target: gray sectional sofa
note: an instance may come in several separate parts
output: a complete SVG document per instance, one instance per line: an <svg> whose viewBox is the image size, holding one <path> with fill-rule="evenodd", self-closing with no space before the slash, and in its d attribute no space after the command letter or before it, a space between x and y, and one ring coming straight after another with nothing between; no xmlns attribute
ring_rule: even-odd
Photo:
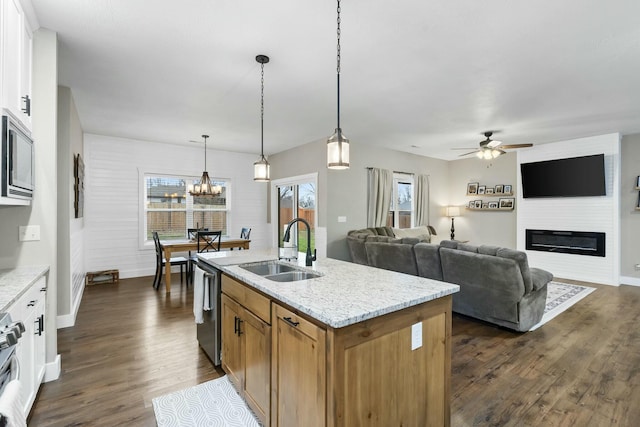
<svg viewBox="0 0 640 427"><path fill-rule="evenodd" d="M553 279L553 275L545 270L529 267L526 253L511 249L485 245L478 246L447 240L443 241L438 245L407 238L399 239L394 237L370 234L364 237L360 230L347 236L347 238L353 261L371 266L458 284L461 292L453 294L453 311L489 322L515 331L524 332L540 321L544 312L548 283Z"/></svg>

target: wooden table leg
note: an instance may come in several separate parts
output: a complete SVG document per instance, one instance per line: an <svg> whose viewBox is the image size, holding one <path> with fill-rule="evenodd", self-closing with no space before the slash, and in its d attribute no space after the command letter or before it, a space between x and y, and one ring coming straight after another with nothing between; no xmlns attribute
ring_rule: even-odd
<svg viewBox="0 0 640 427"><path fill-rule="evenodd" d="M171 249L165 247L164 250L166 263L165 261L165 279L166 293L170 293L171 291L171 266L170 262L171 256Z"/></svg>

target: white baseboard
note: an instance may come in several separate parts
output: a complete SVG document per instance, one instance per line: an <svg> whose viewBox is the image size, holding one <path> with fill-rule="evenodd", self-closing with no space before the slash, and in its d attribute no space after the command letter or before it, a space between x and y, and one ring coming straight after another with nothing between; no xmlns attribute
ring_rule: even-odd
<svg viewBox="0 0 640 427"><path fill-rule="evenodd" d="M631 277L627 276L620 276L620 283L625 285L640 286L640 278Z"/></svg>
<svg viewBox="0 0 640 427"><path fill-rule="evenodd" d="M57 316L57 329L60 329L74 326L77 315L85 288L84 283L81 288L79 296L75 300L73 309L71 314Z"/></svg>
<svg viewBox="0 0 640 427"><path fill-rule="evenodd" d="M45 364L45 372L43 382L48 382L57 380L60 376L61 372L61 358L60 354L57 354L53 362Z"/></svg>

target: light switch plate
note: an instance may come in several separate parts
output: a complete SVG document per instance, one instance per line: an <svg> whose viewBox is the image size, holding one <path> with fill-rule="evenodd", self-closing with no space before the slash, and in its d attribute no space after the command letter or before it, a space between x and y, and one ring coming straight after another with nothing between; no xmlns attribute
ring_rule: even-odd
<svg viewBox="0 0 640 427"><path fill-rule="evenodd" d="M339 223L345 223L347 221L347 217L345 216L338 216L338 218L337 218Z"/></svg>
<svg viewBox="0 0 640 427"><path fill-rule="evenodd" d="M40 241L40 225L30 225L28 226L19 226L19 241Z"/></svg>

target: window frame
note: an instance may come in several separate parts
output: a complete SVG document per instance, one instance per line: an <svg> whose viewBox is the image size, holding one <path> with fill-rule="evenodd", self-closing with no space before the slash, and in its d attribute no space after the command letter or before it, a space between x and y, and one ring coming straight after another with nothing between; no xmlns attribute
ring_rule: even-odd
<svg viewBox="0 0 640 427"><path fill-rule="evenodd" d="M400 212L410 212L410 228L414 227L415 221L415 182L413 174L394 172L393 177L392 193L391 204L389 214L393 219L392 228L400 228ZM399 184L411 184L411 207L410 211L398 209L399 205Z"/></svg>
<svg viewBox="0 0 640 427"><path fill-rule="evenodd" d="M138 195L139 203L139 248L145 250L154 249L154 243L152 238L147 238L148 212L146 202L147 198L146 189L146 177L157 177L179 179L185 180L187 185L192 181L199 181L201 177L173 171L156 172L148 171L143 171L139 169L139 191ZM229 237L229 231L232 227L231 223L232 221L231 200L232 196L232 183L230 178L211 177L211 181L225 182L226 192L226 198L225 209L210 209L213 211L220 211L225 212L227 229L227 233L222 237ZM187 193L184 212L185 212L187 228L189 227L190 217L192 218L194 212L202 211L202 209L193 209L193 197ZM157 209L156 211L171 211L182 212L182 209ZM180 239L175 240L180 242Z"/></svg>

